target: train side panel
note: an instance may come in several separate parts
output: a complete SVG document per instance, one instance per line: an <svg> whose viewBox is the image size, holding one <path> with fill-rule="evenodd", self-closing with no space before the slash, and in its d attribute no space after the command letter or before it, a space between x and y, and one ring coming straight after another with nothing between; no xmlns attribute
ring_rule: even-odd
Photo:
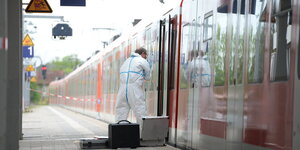
<svg viewBox="0 0 300 150"><path fill-rule="evenodd" d="M121 41L114 43L96 59L82 68L71 76L59 81L51 83L49 92L56 93L50 97L50 103L60 105L89 115L108 122L114 122L114 108L119 85L119 68L132 51L139 47L145 47L148 51L148 60L152 70L152 77L145 84L148 114L152 116L165 115L170 117L168 142L179 147L191 149L236 150L294 150L299 149L300 130L299 125L299 80L300 76L299 43L299 0L217 0L213 1L201 0L183 0L180 6L172 9L150 24L143 24L135 29L131 35ZM208 83L198 76L196 68L204 62L197 64L196 59L201 55L208 63L210 70ZM132 111L129 116L129 121L136 121Z"/></svg>

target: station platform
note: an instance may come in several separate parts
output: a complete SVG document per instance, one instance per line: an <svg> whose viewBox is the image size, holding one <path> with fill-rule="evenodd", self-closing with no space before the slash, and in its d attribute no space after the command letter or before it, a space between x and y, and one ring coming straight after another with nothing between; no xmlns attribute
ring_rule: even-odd
<svg viewBox="0 0 300 150"><path fill-rule="evenodd" d="M80 149L79 142L81 138L91 138L95 136L108 136L108 124L87 116L62 108L61 107L45 105L46 106L35 106L31 108L28 112L23 113L23 121L22 126L23 140L19 140L20 150L76 150ZM138 150L180 150L168 145L161 147L141 147L135 148ZM129 148L118 148L121 149L131 149Z"/></svg>

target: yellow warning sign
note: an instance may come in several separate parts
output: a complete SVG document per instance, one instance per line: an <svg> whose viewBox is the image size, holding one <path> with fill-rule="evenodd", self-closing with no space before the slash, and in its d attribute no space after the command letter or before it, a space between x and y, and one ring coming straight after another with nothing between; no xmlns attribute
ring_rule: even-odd
<svg viewBox="0 0 300 150"><path fill-rule="evenodd" d="M34 77L32 77L30 81L33 82L37 82L37 79Z"/></svg>
<svg viewBox="0 0 300 150"><path fill-rule="evenodd" d="M29 71L34 71L34 69L33 65L29 65L26 67L26 71L31 72Z"/></svg>
<svg viewBox="0 0 300 150"><path fill-rule="evenodd" d="M34 45L29 35L27 33L22 43L23 46L33 46Z"/></svg>
<svg viewBox="0 0 300 150"><path fill-rule="evenodd" d="M26 8L25 12L26 12L35 13L33 12L42 13L52 13L52 10L50 6L46 0L31 0L27 7Z"/></svg>

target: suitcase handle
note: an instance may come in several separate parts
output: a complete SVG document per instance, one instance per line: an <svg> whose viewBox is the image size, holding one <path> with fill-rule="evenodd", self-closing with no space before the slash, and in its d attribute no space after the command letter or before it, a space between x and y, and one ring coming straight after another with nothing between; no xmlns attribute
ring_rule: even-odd
<svg viewBox="0 0 300 150"><path fill-rule="evenodd" d="M132 123L127 120L121 120L116 124L120 124L122 122L126 122L130 124Z"/></svg>

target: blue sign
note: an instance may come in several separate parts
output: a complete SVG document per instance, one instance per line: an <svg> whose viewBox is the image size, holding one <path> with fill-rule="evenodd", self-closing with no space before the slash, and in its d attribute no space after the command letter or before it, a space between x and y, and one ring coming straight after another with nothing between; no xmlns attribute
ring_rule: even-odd
<svg viewBox="0 0 300 150"><path fill-rule="evenodd" d="M63 6L86 6L86 0L60 0L60 5Z"/></svg>
<svg viewBox="0 0 300 150"><path fill-rule="evenodd" d="M32 46L23 46L23 57L26 58L30 58L34 57L34 47Z"/></svg>

